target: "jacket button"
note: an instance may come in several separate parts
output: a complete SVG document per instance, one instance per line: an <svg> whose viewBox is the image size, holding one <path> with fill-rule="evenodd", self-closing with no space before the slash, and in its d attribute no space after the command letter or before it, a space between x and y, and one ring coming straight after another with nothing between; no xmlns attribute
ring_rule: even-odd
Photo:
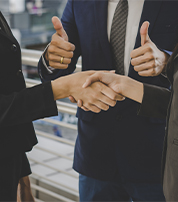
<svg viewBox="0 0 178 202"><path fill-rule="evenodd" d="M19 69L16 74L18 75L16 76L21 76L22 74L21 75L22 71L23 70Z"/></svg>
<svg viewBox="0 0 178 202"><path fill-rule="evenodd" d="M117 115L116 118L117 121L121 121L123 117L122 115Z"/></svg>
<svg viewBox="0 0 178 202"><path fill-rule="evenodd" d="M11 47L11 50L15 52L17 51L17 47L14 43Z"/></svg>

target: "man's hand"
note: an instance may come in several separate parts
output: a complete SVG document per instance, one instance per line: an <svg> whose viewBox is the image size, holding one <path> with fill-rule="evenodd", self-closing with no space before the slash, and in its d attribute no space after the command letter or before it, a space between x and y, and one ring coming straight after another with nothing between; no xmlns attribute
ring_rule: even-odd
<svg viewBox="0 0 178 202"><path fill-rule="evenodd" d="M57 69L66 69L71 62L71 58L73 57L73 51L75 50L75 46L72 44L68 42L68 37L64 29L63 28L62 24L58 17L53 17L52 20L53 25L56 32L57 33L53 34L51 42L46 52L45 57L48 62L49 60L49 65L54 68Z"/></svg>
<svg viewBox="0 0 178 202"><path fill-rule="evenodd" d="M124 100L126 96L127 97L136 101L140 103L142 102L143 94L143 85L142 83L130 78L130 77L120 75L111 73L112 72L105 72L99 71L89 76L83 86L83 88L85 88L89 86L93 83L99 81L107 85L117 93L119 94L120 98L120 100ZM78 106L81 107L82 107L82 102L80 101L78 101Z"/></svg>
<svg viewBox="0 0 178 202"><path fill-rule="evenodd" d="M140 47L136 49L131 52L131 59L132 57L131 63L134 67L135 71L137 71L140 76L156 76L160 74L163 70L165 65L167 62L169 57L168 54L165 53L159 50L154 43L150 39L148 34L149 22L147 22L147 21L143 23L140 30L141 40L141 47Z"/></svg>
<svg viewBox="0 0 178 202"><path fill-rule="evenodd" d="M116 102L116 100L120 99L119 95L107 86L100 82L96 82L92 84L86 88L82 88L82 86L85 82L87 78L91 75L95 73L95 71L86 71L84 72L74 73L74 74L62 77L59 78L53 81L52 82L52 86L54 97L55 100L66 97L71 96L77 101L80 100L84 101L83 102L83 106L88 110L98 113L102 110L106 110L105 111L109 109L109 106L115 106Z"/></svg>
<svg viewBox="0 0 178 202"><path fill-rule="evenodd" d="M121 75L115 74L111 72L110 72L99 71L89 76L86 80L82 87L85 88L86 88L91 85L95 82L101 82L105 84L114 91L118 94L120 94L119 99L120 100L124 100L124 97L122 96L123 92L123 81L124 81L123 79L127 77Z"/></svg>

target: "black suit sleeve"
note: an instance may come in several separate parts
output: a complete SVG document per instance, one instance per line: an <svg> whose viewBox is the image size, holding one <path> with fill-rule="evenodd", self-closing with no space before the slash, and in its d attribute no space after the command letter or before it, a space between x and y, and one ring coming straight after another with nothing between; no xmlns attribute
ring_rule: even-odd
<svg viewBox="0 0 178 202"><path fill-rule="evenodd" d="M159 87L154 85L144 84L144 93L142 103L139 108L138 113L138 115L150 117L157 118L165 118L167 114L167 111L170 99L171 94L170 90L166 89L167 88Z"/></svg>
<svg viewBox="0 0 178 202"><path fill-rule="evenodd" d="M51 86L51 82L47 82L47 83L42 84L29 88L24 89L19 92L15 92L11 94L7 95L0 95L0 127L10 126L17 125L30 122L34 120L46 117L58 115L57 110L56 102L54 101L53 94Z"/></svg>

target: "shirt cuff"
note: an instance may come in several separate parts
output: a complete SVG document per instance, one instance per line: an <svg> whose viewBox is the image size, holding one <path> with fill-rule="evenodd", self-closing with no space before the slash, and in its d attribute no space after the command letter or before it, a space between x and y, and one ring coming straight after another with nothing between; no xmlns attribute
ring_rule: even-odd
<svg viewBox="0 0 178 202"><path fill-rule="evenodd" d="M42 55L42 62L49 74L52 74L53 73L55 69L52 67L47 65L47 63L45 59L45 56L44 56L48 47L49 47L50 43L49 43L45 49Z"/></svg>

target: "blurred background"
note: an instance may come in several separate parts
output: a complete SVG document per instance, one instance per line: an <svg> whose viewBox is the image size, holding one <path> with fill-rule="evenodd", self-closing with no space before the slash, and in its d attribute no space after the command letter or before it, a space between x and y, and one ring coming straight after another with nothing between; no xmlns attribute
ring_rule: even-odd
<svg viewBox="0 0 178 202"><path fill-rule="evenodd" d="M74 146L77 135L77 119L75 115L77 107L76 104L71 104L68 98L67 98L57 102L58 110L58 116L46 119L34 121L35 128L39 143L33 150L27 154L30 162L33 174L30 176L32 184L33 193L37 201L78 201L78 174L72 168ZM51 19L54 15L61 18L64 9L66 4L67 0L0 0L0 9L11 28L14 35L18 41L22 49L22 55L23 73L25 77L27 86L28 87L41 83L37 70L37 64L40 57L47 44L50 42L51 38L55 31L52 24ZM79 59L77 71L80 71L81 64Z"/></svg>

